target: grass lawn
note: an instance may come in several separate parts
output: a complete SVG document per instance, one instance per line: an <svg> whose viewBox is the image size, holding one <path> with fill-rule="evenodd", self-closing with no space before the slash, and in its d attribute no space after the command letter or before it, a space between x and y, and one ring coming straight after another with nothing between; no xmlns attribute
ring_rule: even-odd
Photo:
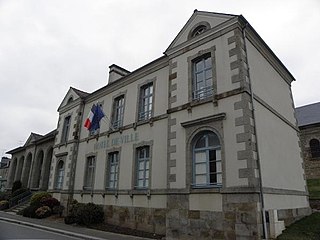
<svg viewBox="0 0 320 240"><path fill-rule="evenodd" d="M308 179L307 182L308 189L309 191L310 199L320 199L320 179Z"/></svg>
<svg viewBox="0 0 320 240"><path fill-rule="evenodd" d="M300 220L290 226L285 230L283 232L277 239L280 240L319 240L320 238L320 212L318 212L311 214L311 215Z"/></svg>

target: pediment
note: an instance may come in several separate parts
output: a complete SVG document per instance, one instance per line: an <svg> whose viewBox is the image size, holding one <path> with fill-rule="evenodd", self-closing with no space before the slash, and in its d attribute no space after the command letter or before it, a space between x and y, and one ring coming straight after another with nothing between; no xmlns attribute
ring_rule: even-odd
<svg viewBox="0 0 320 240"><path fill-rule="evenodd" d="M193 31L198 27L202 25L203 25L207 26L208 30L213 28L227 21L232 18L236 17L237 15L224 14L211 12L207 12L199 11L195 10L193 14L169 46L165 52L169 51L169 50L178 46L190 40Z"/></svg>
<svg viewBox="0 0 320 240"><path fill-rule="evenodd" d="M33 134L32 132L26 141L24 145L25 146L31 145L32 144L37 140L43 137L42 135L34 133Z"/></svg>
<svg viewBox="0 0 320 240"><path fill-rule="evenodd" d="M90 94L77 89L70 87L68 91L60 105L58 109L58 111L63 107L78 99L79 98L83 98Z"/></svg>

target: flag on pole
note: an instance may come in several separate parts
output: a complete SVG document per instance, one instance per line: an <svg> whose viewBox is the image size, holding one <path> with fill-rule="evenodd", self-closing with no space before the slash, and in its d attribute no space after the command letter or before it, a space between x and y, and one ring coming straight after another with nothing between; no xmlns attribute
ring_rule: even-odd
<svg viewBox="0 0 320 240"><path fill-rule="evenodd" d="M101 108L99 104L93 104L93 105L84 124L84 128L85 126L89 131L93 131L99 128L100 128L100 121L105 115Z"/></svg>

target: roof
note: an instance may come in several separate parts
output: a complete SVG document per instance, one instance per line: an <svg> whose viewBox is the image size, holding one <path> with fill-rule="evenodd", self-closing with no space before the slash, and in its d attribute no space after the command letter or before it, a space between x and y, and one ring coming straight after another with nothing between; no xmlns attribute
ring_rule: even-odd
<svg viewBox="0 0 320 240"><path fill-rule="evenodd" d="M313 124L320 123L320 102L316 103L315 103L299 107L295 109L296 113L296 117L298 122L298 125L299 127Z"/></svg>
<svg viewBox="0 0 320 240"><path fill-rule="evenodd" d="M76 95L77 93L79 97L83 98L87 96L88 94L89 96L89 93L82 91L73 87L70 87L75 91Z"/></svg>

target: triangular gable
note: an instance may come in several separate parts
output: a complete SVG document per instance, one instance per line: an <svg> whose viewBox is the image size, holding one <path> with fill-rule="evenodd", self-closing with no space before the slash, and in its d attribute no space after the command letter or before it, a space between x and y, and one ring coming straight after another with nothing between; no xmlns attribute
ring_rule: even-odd
<svg viewBox="0 0 320 240"><path fill-rule="evenodd" d="M195 10L194 12L187 22L169 46L165 52L183 43L188 41L188 37L190 33L194 28L196 26L202 22L209 23L210 27L211 28L212 28L222 23L227 21L232 18L237 16L238 15L223 14L219 13L209 12L199 11Z"/></svg>
<svg viewBox="0 0 320 240"><path fill-rule="evenodd" d="M58 110L59 112L60 108L66 105L71 102L71 98L72 100L73 101L79 98L83 98L87 96L88 94L89 96L89 94L80 90L76 89L72 87L70 87L68 91L63 100L58 108Z"/></svg>
<svg viewBox="0 0 320 240"><path fill-rule="evenodd" d="M31 133L24 145L25 146L31 145L33 143L37 140L43 137L42 135L34 133Z"/></svg>

